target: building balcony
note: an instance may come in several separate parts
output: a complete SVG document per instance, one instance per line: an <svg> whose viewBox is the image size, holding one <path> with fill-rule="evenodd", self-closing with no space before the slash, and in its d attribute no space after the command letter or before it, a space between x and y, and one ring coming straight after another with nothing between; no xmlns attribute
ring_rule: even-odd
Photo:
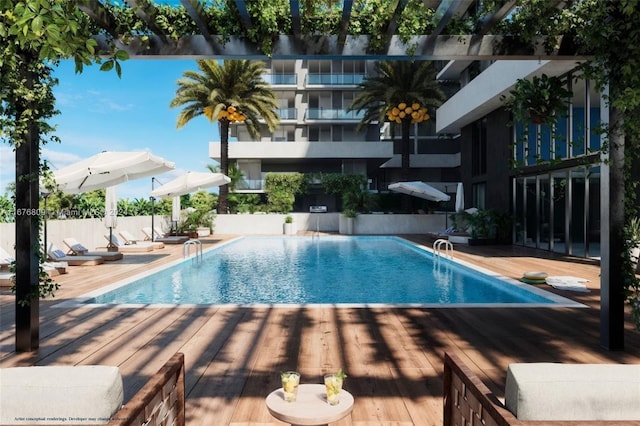
<svg viewBox="0 0 640 426"><path fill-rule="evenodd" d="M414 154L410 155L410 168L453 168L461 166L461 158L460 153L454 153L452 154ZM401 154L396 154L381 166L383 168L401 168Z"/></svg>
<svg viewBox="0 0 640 426"><path fill-rule="evenodd" d="M297 118L297 112L296 108L280 108L276 110L276 112L281 120L296 120Z"/></svg>
<svg viewBox="0 0 640 426"><path fill-rule="evenodd" d="M306 120L345 120L360 121L364 116L364 111L358 113L357 111L351 111L347 112L346 109L322 108L308 108L306 115Z"/></svg>
<svg viewBox="0 0 640 426"><path fill-rule="evenodd" d="M330 142L253 142L229 142L229 159L269 159L288 160L311 159L389 159L393 157L393 143L376 141ZM216 161L220 161L220 142L209 142L209 156Z"/></svg>
<svg viewBox="0 0 640 426"><path fill-rule="evenodd" d="M261 77L265 82L273 86L297 86L297 74L266 74Z"/></svg>
<svg viewBox="0 0 640 426"><path fill-rule="evenodd" d="M326 86L356 86L364 80L366 76L365 74L314 74L310 73L307 78L307 85Z"/></svg>

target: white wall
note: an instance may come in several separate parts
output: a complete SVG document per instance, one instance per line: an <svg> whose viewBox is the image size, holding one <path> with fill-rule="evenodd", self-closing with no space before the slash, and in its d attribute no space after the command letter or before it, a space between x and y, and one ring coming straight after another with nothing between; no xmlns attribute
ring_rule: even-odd
<svg viewBox="0 0 640 426"><path fill-rule="evenodd" d="M357 217L354 224L354 234L368 235L419 234L442 231L445 227L445 214L412 215L390 214L364 214ZM47 241L66 251L63 239L71 236L90 249L104 248L108 242L104 237L110 230L104 226L103 219L50 220L47 223ZM214 234L249 235L283 234L284 214L239 214L237 215L218 215L215 220ZM292 213L297 231L339 232L340 213ZM119 217L114 233L124 229L139 238L143 238L142 227L151 227L151 216L140 217ZM15 223L0 223L0 245L9 253L14 254ZM164 230L169 230L169 218L156 215L153 225Z"/></svg>
<svg viewBox="0 0 640 426"><path fill-rule="evenodd" d="M47 220L47 242L52 243L62 250L67 251L67 247L63 244L63 239L71 236L90 249L102 247L106 247L108 241L105 239L104 235L109 233L109 229L105 227L103 219L99 218L93 219L53 220ZM125 230L132 234L138 238L143 239L144 235L140 229L151 226L151 216L141 216L139 217L119 217L117 220L117 227L112 231L117 235L118 231ZM10 254L14 254L15 234L15 223L2 223L0 226L0 245ZM168 218L157 215L154 218L154 226L166 230L169 228L168 223Z"/></svg>

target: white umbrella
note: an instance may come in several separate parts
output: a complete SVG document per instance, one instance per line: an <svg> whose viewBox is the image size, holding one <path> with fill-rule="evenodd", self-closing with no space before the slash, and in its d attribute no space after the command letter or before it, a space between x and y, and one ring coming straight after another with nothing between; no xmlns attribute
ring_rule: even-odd
<svg viewBox="0 0 640 426"><path fill-rule="evenodd" d="M76 194L116 185L123 182L151 176L169 171L175 167L174 163L145 151L139 151L117 152L105 151L53 172L53 180L59 189L68 194Z"/></svg>
<svg viewBox="0 0 640 426"><path fill-rule="evenodd" d="M117 205L116 186L110 186L106 188L105 201L105 217L104 222L106 227L109 228L109 240L108 247L112 247L112 234L113 228L117 227Z"/></svg>
<svg viewBox="0 0 640 426"><path fill-rule="evenodd" d="M171 221L176 223L176 228L177 226L178 221L179 222L181 214L180 196L174 196L172 202L172 208Z"/></svg>
<svg viewBox="0 0 640 426"><path fill-rule="evenodd" d="M388 185L388 189L394 191L433 201L450 201L450 196L423 182L417 181L412 182L400 182Z"/></svg>
<svg viewBox="0 0 640 426"><path fill-rule="evenodd" d="M196 172L187 172L187 173L155 189L151 192L151 196L163 198L172 197L191 193L203 189L211 187L216 187L227 184L232 180L222 173Z"/></svg>
<svg viewBox="0 0 640 426"><path fill-rule="evenodd" d="M457 186L456 196L455 209L456 212L460 212L464 210L464 192L463 183L459 182Z"/></svg>

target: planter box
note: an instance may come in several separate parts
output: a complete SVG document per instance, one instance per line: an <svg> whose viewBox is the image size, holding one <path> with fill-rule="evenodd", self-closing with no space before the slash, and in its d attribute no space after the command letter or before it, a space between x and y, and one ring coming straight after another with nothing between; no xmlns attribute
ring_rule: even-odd
<svg viewBox="0 0 640 426"><path fill-rule="evenodd" d="M210 228L204 227L200 227L198 228L197 229L197 233L199 237L203 237L211 235L210 234Z"/></svg>
<svg viewBox="0 0 640 426"><path fill-rule="evenodd" d="M451 243L454 244L469 244L470 237L468 236L454 235L450 235L448 238Z"/></svg>
<svg viewBox="0 0 640 426"><path fill-rule="evenodd" d="M295 223L284 223L283 226L283 233L286 235L292 235L296 234L297 230L296 229Z"/></svg>

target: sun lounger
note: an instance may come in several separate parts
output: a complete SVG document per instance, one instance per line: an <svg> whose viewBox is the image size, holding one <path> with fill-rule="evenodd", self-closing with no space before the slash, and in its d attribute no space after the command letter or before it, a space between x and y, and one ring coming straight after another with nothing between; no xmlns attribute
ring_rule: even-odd
<svg viewBox="0 0 640 426"><path fill-rule="evenodd" d="M119 252L126 253L132 253L149 252L154 250L153 245L148 243L142 242L138 244L132 244L128 245L120 238L114 234L110 236L105 233L104 238L108 241L110 241L112 245L116 247Z"/></svg>
<svg viewBox="0 0 640 426"><path fill-rule="evenodd" d="M15 261L14 257L8 254L5 250L0 247L0 287L13 286L13 273L9 271L9 265ZM44 262L42 265L44 270L48 273L49 276L54 276L67 273L67 267L69 266L67 262Z"/></svg>
<svg viewBox="0 0 640 426"><path fill-rule="evenodd" d="M119 231L119 234L125 242L126 245L138 244L139 243L144 244L148 244L152 245L154 249L159 249L164 248L164 243L158 241L154 242L150 241L146 241L138 239L126 230L122 230L124 231Z"/></svg>
<svg viewBox="0 0 640 426"><path fill-rule="evenodd" d="M162 242L166 244L181 244L189 240L189 237L185 236L168 236L159 232L156 228L155 233L155 242ZM150 227L146 227L141 229L145 237L145 241L151 241L152 237L152 231Z"/></svg>
<svg viewBox="0 0 640 426"><path fill-rule="evenodd" d="M68 237L63 240L64 244L69 248L69 252L66 254L73 256L98 256L102 257L106 261L114 261L119 260L123 258L123 254L117 251L109 252L111 251L91 251L86 247L80 243L74 238Z"/></svg>
<svg viewBox="0 0 640 426"><path fill-rule="evenodd" d="M56 262L65 262L71 266L88 266L102 264L105 260L100 256L90 256L86 255L80 256L68 256L61 250L51 243L48 248L47 253L50 259Z"/></svg>

